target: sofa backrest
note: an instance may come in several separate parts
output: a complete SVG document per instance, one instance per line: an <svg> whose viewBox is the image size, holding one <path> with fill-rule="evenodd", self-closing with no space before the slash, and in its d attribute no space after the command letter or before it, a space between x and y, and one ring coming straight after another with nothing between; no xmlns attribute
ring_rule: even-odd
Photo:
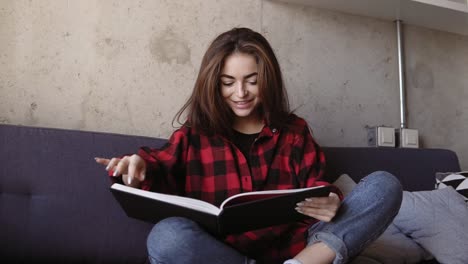
<svg viewBox="0 0 468 264"><path fill-rule="evenodd" d="M0 125L0 259L16 262L72 263L146 263L146 237L152 225L127 217L109 191L110 181L102 167L93 161L96 156L111 157L127 153L134 153L139 146L160 147L167 141L163 139L103 133L7 125ZM408 149L345 148L325 148L328 166L327 177L332 180L344 172L357 179L377 170L386 170L398 176L407 190L431 189L434 185L434 175L436 171L459 171L458 159L454 153L448 150Z"/></svg>
<svg viewBox="0 0 468 264"><path fill-rule="evenodd" d="M411 191L430 190L435 188L435 176L436 172L449 172L460 171L460 167L458 158L455 152L445 149L421 149L399 148L343 147L323 147L327 162L326 179L332 182L341 174L347 174L356 181L369 174L375 171L382 170L390 172L398 178L402 184L404 190Z"/></svg>
<svg viewBox="0 0 468 264"><path fill-rule="evenodd" d="M127 217L108 190L111 182L102 166L95 163L94 156L110 157L126 153L133 153L138 146L146 145L159 146L166 141L150 138L100 133L55 129L0 125L0 259L8 263L146 263L146 237L152 225Z"/></svg>

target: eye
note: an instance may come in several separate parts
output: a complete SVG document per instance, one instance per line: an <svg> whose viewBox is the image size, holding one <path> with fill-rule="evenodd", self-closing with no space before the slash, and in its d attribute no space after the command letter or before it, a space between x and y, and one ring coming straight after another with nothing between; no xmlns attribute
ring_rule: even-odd
<svg viewBox="0 0 468 264"><path fill-rule="evenodd" d="M256 85L257 84L257 80L249 80L248 83L252 85Z"/></svg>
<svg viewBox="0 0 468 264"><path fill-rule="evenodd" d="M223 87L224 86L228 86L228 87L233 85L235 83L233 82L222 82Z"/></svg>

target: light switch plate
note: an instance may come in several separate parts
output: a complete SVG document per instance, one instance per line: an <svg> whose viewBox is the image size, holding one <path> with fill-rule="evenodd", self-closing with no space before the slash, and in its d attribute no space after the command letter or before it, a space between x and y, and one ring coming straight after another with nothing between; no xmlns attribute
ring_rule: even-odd
<svg viewBox="0 0 468 264"><path fill-rule="evenodd" d="M377 127L377 146L382 147L395 147L395 129L391 127Z"/></svg>
<svg viewBox="0 0 468 264"><path fill-rule="evenodd" d="M402 128L400 132L400 147L407 148L419 148L419 137L418 130L414 129Z"/></svg>
<svg viewBox="0 0 468 264"><path fill-rule="evenodd" d="M375 126L377 127L369 127L367 131L367 134L368 146L373 147L394 147L398 144L397 143L395 132L395 128L391 127Z"/></svg>

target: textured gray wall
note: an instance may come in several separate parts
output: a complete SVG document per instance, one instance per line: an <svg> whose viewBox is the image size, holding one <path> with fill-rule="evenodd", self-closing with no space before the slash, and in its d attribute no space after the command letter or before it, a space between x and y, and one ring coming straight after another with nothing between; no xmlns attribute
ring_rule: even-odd
<svg viewBox="0 0 468 264"><path fill-rule="evenodd" d="M468 171L468 141L465 137L468 133L468 37L413 27L407 27L406 34L406 43L407 57L406 62L408 94L409 116L408 120L412 127L418 128L422 134L423 146L431 147L450 148L458 153L462 168Z"/></svg>
<svg viewBox="0 0 468 264"><path fill-rule="evenodd" d="M309 122L319 143L326 146L366 146L367 127L381 125L399 127L399 97L397 67L395 25L391 22L269 1L251 0L233 1L199 0L195 1L143 0L137 1L99 0L66 1L62 0L0 0L0 123L64 128L166 137L170 135L172 118L190 94L203 53L213 38L221 32L236 26L245 26L261 32L269 39L280 60L293 108ZM468 37L415 27L405 26L409 127L419 129L423 146L447 148L457 151L463 168L468 168L468 147L464 135L468 129L468 77Z"/></svg>

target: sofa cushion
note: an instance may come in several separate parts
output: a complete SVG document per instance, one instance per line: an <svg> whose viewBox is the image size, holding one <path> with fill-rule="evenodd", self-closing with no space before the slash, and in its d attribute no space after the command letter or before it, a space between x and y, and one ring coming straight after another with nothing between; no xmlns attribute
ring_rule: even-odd
<svg viewBox="0 0 468 264"><path fill-rule="evenodd" d="M392 223L377 240L372 243L358 256L350 264L360 264L383 263L393 264L394 263L417 263L423 260L432 257L414 241L403 233ZM336 185L340 189L345 197L346 197L357 184L347 174L343 174L332 184Z"/></svg>
<svg viewBox="0 0 468 264"><path fill-rule="evenodd" d="M409 237L404 234L392 223L379 238L369 245L360 255L369 258L377 260L380 263L386 264L403 263L417 263L423 260L432 258L430 254L425 251L422 247Z"/></svg>
<svg viewBox="0 0 468 264"><path fill-rule="evenodd" d="M465 201L467 201L468 203L468 171L464 171L466 172L440 173L436 173L436 189L440 189L445 188L449 186L453 187L456 191L464 197Z"/></svg>
<svg viewBox="0 0 468 264"><path fill-rule="evenodd" d="M403 201L399 213L394 220L394 224L406 235L410 237L428 251L441 263L461 264L465 264L468 259L468 208L462 196L455 191L451 186L443 189L429 191L411 192L404 192L403 197Z"/></svg>

